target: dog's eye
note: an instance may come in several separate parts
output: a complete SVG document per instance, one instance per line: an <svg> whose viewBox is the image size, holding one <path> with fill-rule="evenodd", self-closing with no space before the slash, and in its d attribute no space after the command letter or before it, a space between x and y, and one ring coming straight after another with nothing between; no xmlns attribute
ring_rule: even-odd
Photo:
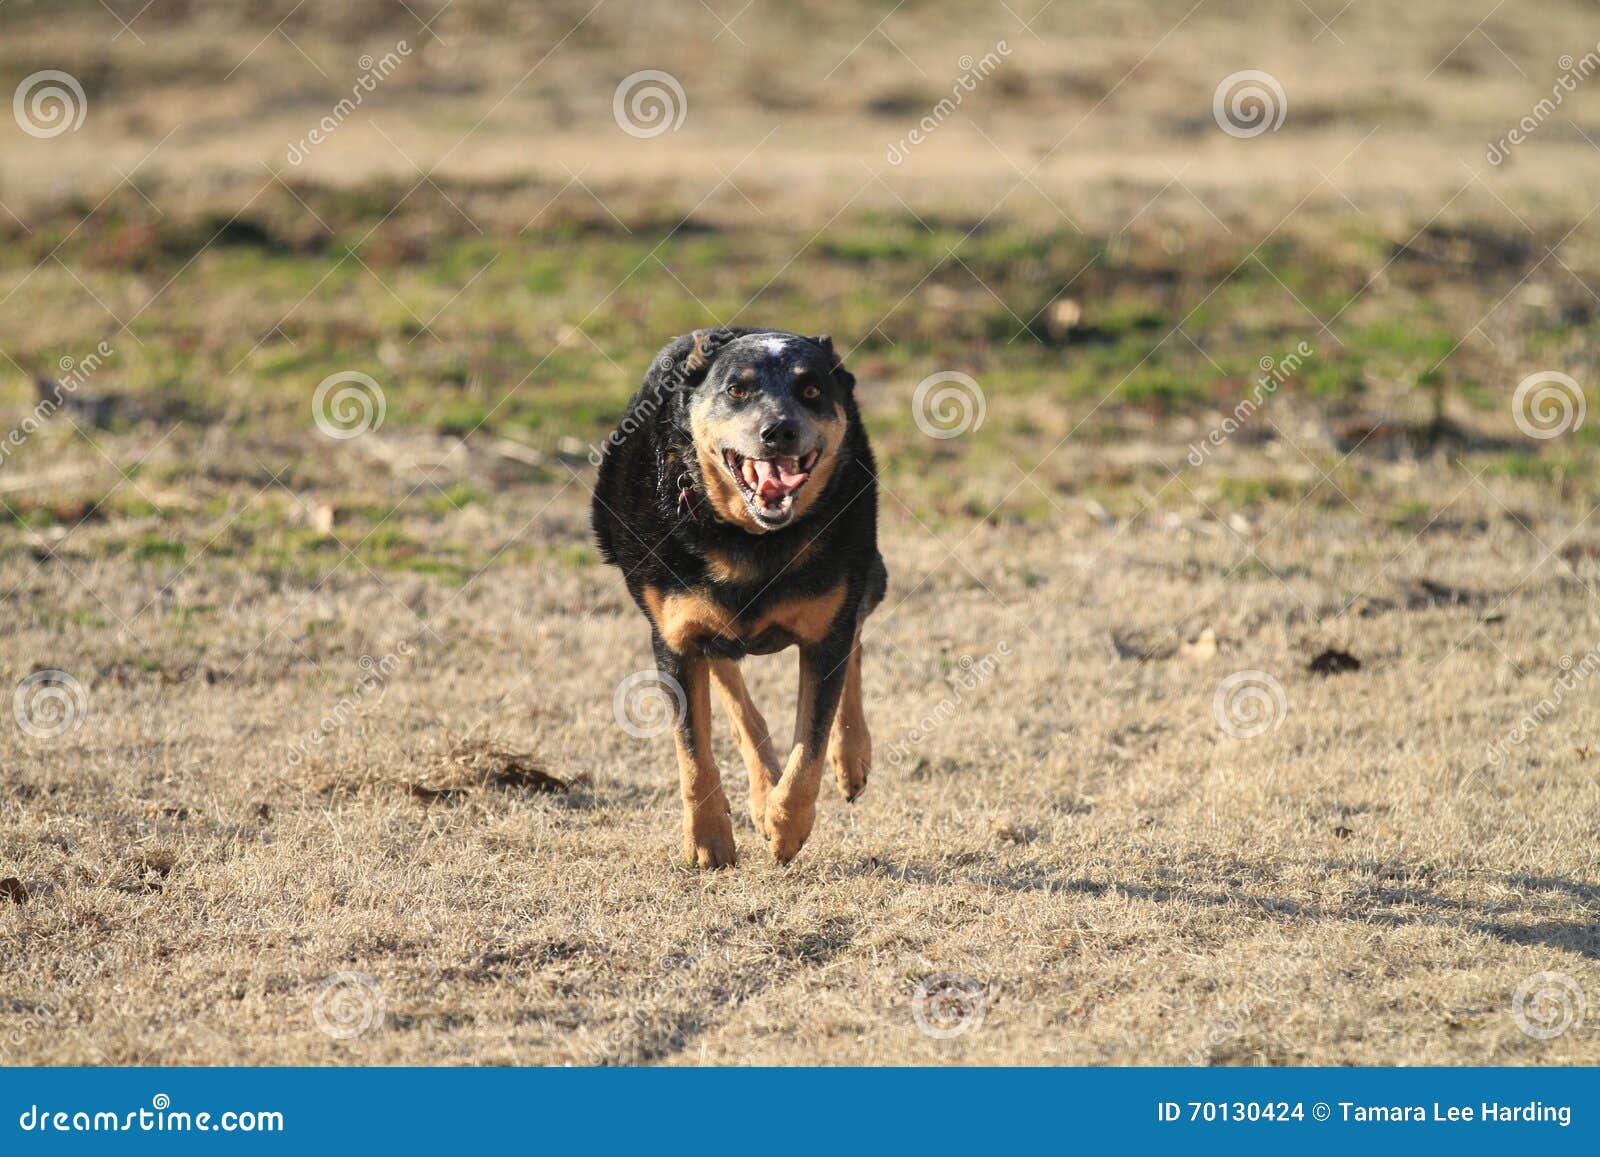
<svg viewBox="0 0 1600 1157"><path fill-rule="evenodd" d="M800 390L800 396L806 400L814 400L820 397L822 393L821 388L814 382L808 382L803 384Z"/></svg>
<svg viewBox="0 0 1600 1157"><path fill-rule="evenodd" d="M729 397L735 400L742 400L748 396L749 390L744 386L735 384L728 386L726 392Z"/></svg>

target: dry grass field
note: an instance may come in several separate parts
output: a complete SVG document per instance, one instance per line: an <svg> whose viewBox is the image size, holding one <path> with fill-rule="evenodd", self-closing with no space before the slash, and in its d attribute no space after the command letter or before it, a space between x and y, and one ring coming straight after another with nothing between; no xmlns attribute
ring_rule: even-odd
<svg viewBox="0 0 1600 1157"><path fill-rule="evenodd" d="M0 6L0 95L19 93L0 138L0 786L0 1062L14 1064L1600 1064L1600 564L1600 81L1583 70L1600 32L1584 4L1196 3L593 3L10 3ZM683 868L672 744L617 701L625 677L652 666L645 624L587 538L589 457L668 336L719 322L832 333L852 365L880 464L889 596L866 630L867 708L878 754L869 789L853 806L829 793L801 858L778 868L738 807L735 870ZM1282 124L1223 127L1212 102L1226 76L1265 71ZM632 125L618 87L646 68L671 76L679 125ZM795 683L793 653L747 663L756 699L785 730ZM74 80L82 124L54 124L19 91L45 69ZM966 408L918 406L920 381L963 373ZM335 407L318 386L339 373L374 409ZM745 775L729 736L717 755L736 799ZM1485 151L1528 117L1535 127L1496 164Z"/></svg>

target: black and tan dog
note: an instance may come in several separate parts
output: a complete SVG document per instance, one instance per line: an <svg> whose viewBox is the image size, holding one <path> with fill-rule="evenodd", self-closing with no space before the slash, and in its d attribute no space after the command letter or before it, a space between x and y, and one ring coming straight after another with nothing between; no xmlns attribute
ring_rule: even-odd
<svg viewBox="0 0 1600 1157"><path fill-rule="evenodd" d="M650 621L657 671L681 688L683 709L675 734L685 814L685 854L690 863L709 868L731 865L735 858L731 813L711 751L710 685L717 685L749 772L750 813L780 863L791 861L811 834L825 753L847 800L863 791L872 761L862 701L860 625L883 598L888 577L876 543L876 470L853 394L855 382L827 339L768 330L713 329L675 338L659 354L601 460L591 513L602 556L622 569L629 592ZM793 747L781 767L765 720L752 702L737 664L746 654L766 654L797 645L801 672Z"/></svg>

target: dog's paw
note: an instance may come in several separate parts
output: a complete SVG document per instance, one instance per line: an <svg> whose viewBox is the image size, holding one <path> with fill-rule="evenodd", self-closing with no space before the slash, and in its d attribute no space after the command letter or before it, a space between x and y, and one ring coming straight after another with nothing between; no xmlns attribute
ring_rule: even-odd
<svg viewBox="0 0 1600 1157"><path fill-rule="evenodd" d="M704 833L687 839L685 849L685 860L688 865L700 869L715 869L734 866L736 862L735 842L730 824L725 831Z"/></svg>
<svg viewBox="0 0 1600 1157"><path fill-rule="evenodd" d="M776 801L769 801L766 814L767 834L772 855L779 864L786 864L793 860L808 839L815 821L815 806L791 810Z"/></svg>
<svg viewBox="0 0 1600 1157"><path fill-rule="evenodd" d="M713 869L733 866L736 861L735 842L730 814L724 801L720 807L708 807L689 819L685 827L685 861L689 866L704 869Z"/></svg>
<svg viewBox="0 0 1600 1157"><path fill-rule="evenodd" d="M833 768L838 787L845 800L853 803L865 790L871 768L871 749L865 751L835 748L829 751L829 760Z"/></svg>
<svg viewBox="0 0 1600 1157"><path fill-rule="evenodd" d="M768 808L765 797L759 798L752 795L749 802L749 813L755 829L762 835L770 838L771 833L769 827L767 817Z"/></svg>

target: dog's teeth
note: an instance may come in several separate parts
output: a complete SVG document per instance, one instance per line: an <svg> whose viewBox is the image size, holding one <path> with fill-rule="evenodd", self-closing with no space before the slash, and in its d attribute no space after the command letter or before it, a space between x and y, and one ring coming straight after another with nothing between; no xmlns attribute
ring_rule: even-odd
<svg viewBox="0 0 1600 1157"><path fill-rule="evenodd" d="M743 477L747 484L753 489L757 488L759 484L758 475L753 460L747 458L742 460L741 464Z"/></svg>

